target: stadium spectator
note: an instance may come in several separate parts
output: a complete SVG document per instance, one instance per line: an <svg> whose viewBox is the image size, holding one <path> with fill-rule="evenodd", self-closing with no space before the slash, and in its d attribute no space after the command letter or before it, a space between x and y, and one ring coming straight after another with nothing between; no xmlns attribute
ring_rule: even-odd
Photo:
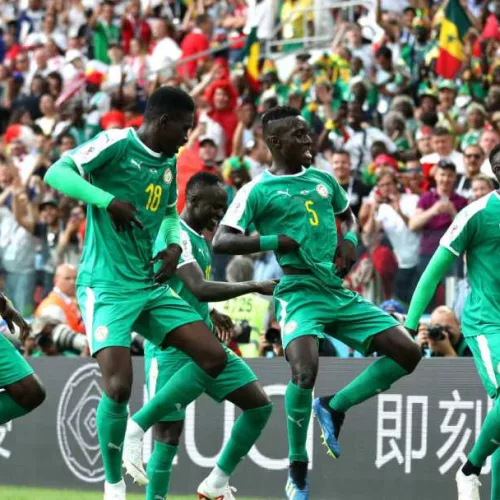
<svg viewBox="0 0 500 500"><path fill-rule="evenodd" d="M44 300L40 303L35 312L35 317L51 318L65 324L74 331L82 334L86 333L83 321L76 299L76 281L77 271L74 266L67 264L62 264L57 267L54 280L54 286L52 290Z"/></svg>
<svg viewBox="0 0 500 500"><path fill-rule="evenodd" d="M491 166L489 160L489 155L494 146L500 142L500 133L493 129L488 130L484 130L482 133L478 143L482 149L484 153L485 159L481 167L481 172L485 174L494 179L496 179L491 169Z"/></svg>
<svg viewBox="0 0 500 500"><path fill-rule="evenodd" d="M438 306L432 313L430 319L429 324L421 323L419 327L416 340L423 352L427 351L431 357L471 357L472 354L465 340L460 328L460 323L453 310L445 306Z"/></svg>
<svg viewBox="0 0 500 500"><path fill-rule="evenodd" d="M209 48L210 40L212 37L214 26L212 19L208 14L200 14L196 19L196 26L190 33L186 35L181 44L182 55L182 59L188 59L190 60L178 67L179 74L186 78L193 80L203 64L208 60L207 54L199 57L194 57L196 54L206 52Z"/></svg>
<svg viewBox="0 0 500 500"><path fill-rule="evenodd" d="M484 161L484 153L481 147L477 143L469 145L464 148L464 156L465 174L457 176L457 180L456 193L470 200L473 198L472 187L472 180L480 173L481 167Z"/></svg>
<svg viewBox="0 0 500 500"><path fill-rule="evenodd" d="M93 55L95 59L109 65L110 61L108 54L108 50L111 44L120 42L120 29L114 24L115 8L114 3L110 0L105 0L101 5L97 7L89 21L89 25L93 32Z"/></svg>
<svg viewBox="0 0 500 500"><path fill-rule="evenodd" d="M471 186L472 200L475 201L490 193L495 189L495 185L493 179L483 174L479 174L473 178Z"/></svg>

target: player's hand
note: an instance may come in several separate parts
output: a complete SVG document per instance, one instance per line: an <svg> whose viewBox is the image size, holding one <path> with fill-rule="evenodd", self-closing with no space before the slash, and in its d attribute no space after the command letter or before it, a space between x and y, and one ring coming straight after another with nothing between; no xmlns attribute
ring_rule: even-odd
<svg viewBox="0 0 500 500"><path fill-rule="evenodd" d="M258 293L265 295L273 295L274 290L277 284L279 283L279 279L275 279L277 280L269 280L257 281L256 283L257 293Z"/></svg>
<svg viewBox="0 0 500 500"><path fill-rule="evenodd" d="M159 284L164 283L174 276L177 268L179 258L182 252L180 245L172 244L158 253L149 263L153 265L157 262L161 262L161 266L154 276L154 281Z"/></svg>
<svg viewBox="0 0 500 500"><path fill-rule="evenodd" d="M353 242L347 240L343 240L337 249L334 260L337 271L337 273L340 278L344 278L349 272L354 265L356 261L356 248Z"/></svg>
<svg viewBox="0 0 500 500"><path fill-rule="evenodd" d="M279 235L278 238L278 251L285 254L295 250L299 249L300 246L298 242L287 236L283 235Z"/></svg>
<svg viewBox="0 0 500 500"><path fill-rule="evenodd" d="M143 225L136 216L137 212L137 208L129 202L124 202L114 198L106 209L109 214L115 227L118 232L129 230L133 228L133 225L137 226L139 229L143 229Z"/></svg>
<svg viewBox="0 0 500 500"><path fill-rule="evenodd" d="M234 324L230 317L220 312L215 309L211 309L210 316L212 321L216 329L218 338L225 343L229 342L232 338L234 329Z"/></svg>
<svg viewBox="0 0 500 500"><path fill-rule="evenodd" d="M1 314L12 334L15 332L14 328L14 324L18 326L20 330L19 338L22 343L28 336L30 332L30 328L19 312L16 310L4 296L0 296L0 311L4 311Z"/></svg>

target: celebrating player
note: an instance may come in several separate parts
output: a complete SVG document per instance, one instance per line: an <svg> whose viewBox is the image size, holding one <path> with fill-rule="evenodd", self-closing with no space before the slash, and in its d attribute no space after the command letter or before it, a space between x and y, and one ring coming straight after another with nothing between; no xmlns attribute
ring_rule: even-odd
<svg viewBox="0 0 500 500"><path fill-rule="evenodd" d="M122 478L122 449L127 421L127 407L132 385L132 370L130 350L130 331L137 331L156 345L163 347L175 347L187 354L194 362L182 367L144 408L137 428L147 429L167 413L186 406L203 392L225 368L228 355L200 316L168 287L156 286L174 275L181 252L179 219L176 209L176 154L193 125L194 102L184 91L169 87L160 87L150 97L146 106L143 125L138 132L131 128L105 131L60 159L46 172L45 181L54 188L89 205L85 243L77 281L77 295L86 327L91 353L96 358L102 374L104 389L97 411L97 428L105 472L105 500L120 500L125 498L125 484ZM123 457L124 466L139 484L147 484L148 479L142 464L142 448L131 447ZM161 227L170 244L155 256L152 247ZM161 262L160 270L154 273L153 262Z"/></svg>
<svg viewBox="0 0 500 500"><path fill-rule="evenodd" d="M214 240L215 252L243 254L267 250L274 250L285 275L274 291L277 317L281 326L283 346L291 368L292 378L285 395L289 448L290 469L286 490L288 498L298 500L308 499L307 464L306 439L312 404L312 393L318 369L318 339L332 335L364 354L375 352L383 355L336 395L315 399L314 407L329 453L335 457L340 455L338 436L347 410L390 387L398 379L412 372L421 358L420 351L408 334L394 319L355 293L342 287L342 278L355 263L356 223L345 193L332 176L309 167L312 160L312 142L307 124L293 108L277 107L263 115L264 136L273 156L273 166L240 190L222 221ZM347 230L338 248L335 215L339 216ZM243 234L252 222L261 236L247 236Z"/></svg>
<svg viewBox="0 0 500 500"><path fill-rule="evenodd" d="M30 366L7 338L0 334L0 386L3 390L0 394L0 425L27 414L43 403L46 392ZM20 328L20 340L24 341L29 334L29 326L18 312L11 304L4 295L0 293L0 314L7 324L10 331L14 333L14 324Z"/></svg>
<svg viewBox="0 0 500 500"><path fill-rule="evenodd" d="M494 191L474 202L459 212L451 226L443 236L437 249L420 280L412 299L405 325L413 331L417 330L420 318L431 299L439 282L443 279L455 258L465 253L469 280L471 291L466 300L462 315L462 331L473 354L478 372L489 396L494 398L494 406L485 419L481 432L464 465L457 471L456 478L459 500L479 500L479 476L488 456L493 454L492 475L492 500L498 500L500 496L500 452L494 453L500 445L500 402L499 398L500 376L499 370L500 364L500 268L499 264L500 248L500 195L498 191ZM500 182L500 144L492 149L489 157L493 173Z"/></svg>
<svg viewBox="0 0 500 500"><path fill-rule="evenodd" d="M180 257L176 275L168 284L188 303L192 305L212 330L217 329L224 338L233 327L230 319L214 310L210 314L208 301L222 301L248 293L256 292L271 294L275 286L274 281L234 283L210 282L211 266L211 250L201 233L205 229L214 230L227 209L227 193L216 176L201 172L192 177L186 186L186 205L181 215L181 243L183 251ZM225 446L214 470L199 486L198 493L200 499L230 500L235 499L228 484L229 477L240 461L248 452L260 435L271 414L272 404L260 385L255 375L246 363L229 349L225 349L228 357L227 366L214 385L206 391L217 402L228 400L241 408L243 412L234 425L230 439ZM148 475L147 500L166 498L173 460L176 454L186 412L182 409L165 416L154 428L155 438L153 453L148 464ZM162 350L148 342L145 349L145 362L146 380L150 397L159 389L183 366L191 361L188 356L174 348ZM165 235L161 231L156 242L156 250L160 251L166 244Z"/></svg>

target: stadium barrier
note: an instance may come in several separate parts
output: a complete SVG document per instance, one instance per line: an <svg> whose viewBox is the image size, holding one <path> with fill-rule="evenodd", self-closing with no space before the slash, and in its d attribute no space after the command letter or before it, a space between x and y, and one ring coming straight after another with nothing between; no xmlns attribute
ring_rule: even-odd
<svg viewBox="0 0 500 500"><path fill-rule="evenodd" d="M490 406L471 359L434 359L423 361L414 374L397 384L390 392L382 394L350 411L341 434L342 458L333 461L322 448L317 423L311 420L308 437L311 474L312 496L315 500L343 500L444 499L455 498L454 474L470 449ZM99 371L95 362L79 359L33 359L33 366L46 385L48 396L44 405L28 416L0 427L0 485L20 485L57 488L102 489L103 472L97 439L96 408L101 392ZM282 498L287 466L286 422L284 414L284 394L290 371L283 359L249 361L275 404L275 411L261 438L235 474L233 482L242 496L261 499ZM217 405L205 396L188 408L185 429L173 473L172 493L192 494L199 482L213 466L223 443L228 437L238 411L230 404ZM369 360L322 359L316 394L328 394L336 391L368 365ZM145 399L143 359L134 359L135 383L130 407L134 412ZM490 477L490 460L482 480L482 496L489 499ZM151 435L145 441L145 458L151 453ZM139 491L132 485L129 491Z"/></svg>

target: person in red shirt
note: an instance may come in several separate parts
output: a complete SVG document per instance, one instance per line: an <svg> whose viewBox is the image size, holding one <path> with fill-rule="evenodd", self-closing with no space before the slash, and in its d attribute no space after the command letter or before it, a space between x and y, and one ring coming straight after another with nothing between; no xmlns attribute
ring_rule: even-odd
<svg viewBox="0 0 500 500"><path fill-rule="evenodd" d="M211 17L207 14L201 14L196 19L196 26L183 40L181 44L182 54L182 59L190 57L201 52L207 51L209 48L214 26ZM199 66L209 59L207 55L206 55L190 60L178 68L179 74L188 79L194 79L196 75Z"/></svg>
<svg viewBox="0 0 500 500"><path fill-rule="evenodd" d="M152 36L151 29L147 21L142 18L141 13L141 4L140 0L131 0L127 12L122 21L122 36L124 53L128 55L130 51L130 41L135 38L142 41L145 47L148 47L151 41Z"/></svg>

